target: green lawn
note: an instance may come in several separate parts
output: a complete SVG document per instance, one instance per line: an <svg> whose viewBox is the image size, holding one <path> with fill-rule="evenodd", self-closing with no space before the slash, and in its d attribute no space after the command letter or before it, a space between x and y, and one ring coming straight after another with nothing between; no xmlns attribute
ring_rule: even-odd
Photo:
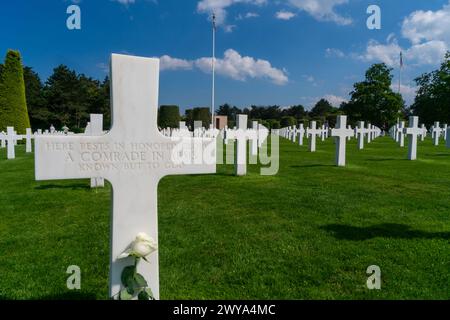
<svg viewBox="0 0 450 320"><path fill-rule="evenodd" d="M450 148L432 146L431 140L419 143L419 161L406 161L407 148L401 149L388 137L378 139L361 151L357 151L355 139L348 145L347 168L334 167L334 145L331 139L318 143L318 153L310 154L307 149L282 139L280 155L281 161L278 176L259 176L258 166L250 166L246 177L233 177L233 166L218 166L218 175L202 176L170 176L161 181L159 188L159 210L161 289L161 299L450 299ZM110 188L91 190L88 181L34 182L33 155L24 154L24 146L19 146L16 160L7 161L5 149L0 149L0 299L107 299L108 283ZM76 293L66 289L66 270L69 265L79 265L82 271L82 289ZM382 290L366 289L366 267L374 264L380 266L382 273Z"/></svg>

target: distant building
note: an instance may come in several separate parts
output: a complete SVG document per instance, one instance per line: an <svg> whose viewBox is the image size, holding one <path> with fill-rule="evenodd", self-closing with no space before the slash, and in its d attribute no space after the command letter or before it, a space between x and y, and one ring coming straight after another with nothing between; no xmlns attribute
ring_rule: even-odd
<svg viewBox="0 0 450 320"><path fill-rule="evenodd" d="M220 130L226 127L228 123L228 117L226 116L215 116L214 118L215 124L215 128Z"/></svg>

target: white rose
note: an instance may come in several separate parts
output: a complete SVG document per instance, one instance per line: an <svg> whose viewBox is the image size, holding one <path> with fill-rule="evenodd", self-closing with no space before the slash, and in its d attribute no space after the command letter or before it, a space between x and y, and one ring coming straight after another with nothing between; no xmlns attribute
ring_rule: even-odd
<svg viewBox="0 0 450 320"><path fill-rule="evenodd" d="M139 258L145 258L152 253L157 250L157 245L153 238L149 237L146 233L139 233L136 238L128 249L119 256L118 259L124 258L130 256L130 255L135 256Z"/></svg>

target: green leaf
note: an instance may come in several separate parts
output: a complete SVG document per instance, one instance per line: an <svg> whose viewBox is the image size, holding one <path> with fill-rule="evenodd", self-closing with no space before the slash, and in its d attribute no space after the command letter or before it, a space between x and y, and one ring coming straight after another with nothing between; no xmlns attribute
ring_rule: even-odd
<svg viewBox="0 0 450 320"><path fill-rule="evenodd" d="M121 277L122 284L126 287L128 287L129 284L131 279L133 279L135 272L135 266L126 266L122 272Z"/></svg>
<svg viewBox="0 0 450 320"><path fill-rule="evenodd" d="M143 276L141 274L137 273L134 275L134 279L135 281L138 285L138 286L142 288L142 287L146 287L148 286L147 282Z"/></svg>
<svg viewBox="0 0 450 320"><path fill-rule="evenodd" d="M139 293L138 298L138 300L150 300L150 296L148 294L145 290L143 290Z"/></svg>
<svg viewBox="0 0 450 320"><path fill-rule="evenodd" d="M133 297L133 295L129 293L127 289L125 288L120 291L120 300L131 300Z"/></svg>

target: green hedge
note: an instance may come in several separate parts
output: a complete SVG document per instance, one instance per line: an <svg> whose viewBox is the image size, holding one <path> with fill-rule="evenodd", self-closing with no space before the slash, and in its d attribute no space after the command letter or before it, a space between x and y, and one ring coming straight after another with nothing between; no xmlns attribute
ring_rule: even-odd
<svg viewBox="0 0 450 320"><path fill-rule="evenodd" d="M166 128L168 127L173 128L177 128L179 127L179 123L181 119L179 108L178 106L172 105L163 105L159 108L158 119L158 126L161 128Z"/></svg>
<svg viewBox="0 0 450 320"><path fill-rule="evenodd" d="M24 134L27 128L31 127L27 108L23 72L23 68L19 51L8 50L0 77L0 131L6 130L6 126L13 126L19 134Z"/></svg>

